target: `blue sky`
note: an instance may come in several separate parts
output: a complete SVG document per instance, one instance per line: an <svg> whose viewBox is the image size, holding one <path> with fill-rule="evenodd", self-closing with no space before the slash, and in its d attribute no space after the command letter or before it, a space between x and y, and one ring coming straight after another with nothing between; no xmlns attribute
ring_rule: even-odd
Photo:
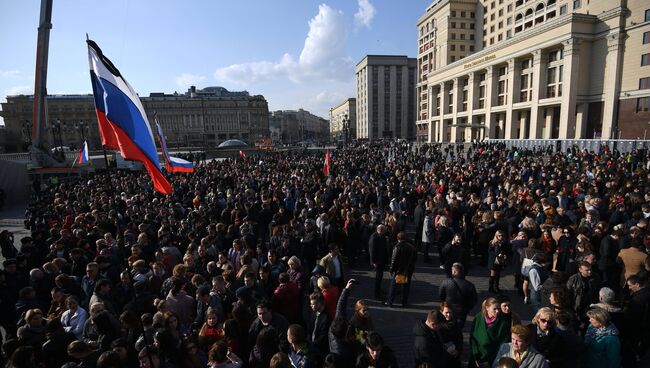
<svg viewBox="0 0 650 368"><path fill-rule="evenodd" d="M346 98L354 96L354 65L367 54L391 54L416 56L417 38L415 23L429 4L430 0L186 0L103 0L54 0L48 71L48 91L52 94L91 93L85 37L86 33L96 42L140 95L147 95L151 92L184 92L191 84L198 87L221 86L234 91L244 90L266 96L270 110L303 108L328 119L329 108ZM0 102L4 102L7 95L32 94L40 0L0 1Z"/></svg>

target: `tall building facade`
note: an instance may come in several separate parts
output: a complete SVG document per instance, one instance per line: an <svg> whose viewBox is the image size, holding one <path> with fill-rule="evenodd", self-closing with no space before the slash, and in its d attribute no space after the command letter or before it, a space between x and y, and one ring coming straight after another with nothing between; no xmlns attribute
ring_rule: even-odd
<svg viewBox="0 0 650 368"><path fill-rule="evenodd" d="M416 105L417 59L404 56L376 55L367 55L355 67L356 83L357 121L356 138L361 139L367 139L396 138L411 139L415 138Z"/></svg>
<svg viewBox="0 0 650 368"><path fill-rule="evenodd" d="M349 98L334 107L330 109L330 135L331 141L340 142L352 140L356 139L357 124L356 121L356 98Z"/></svg>
<svg viewBox="0 0 650 368"><path fill-rule="evenodd" d="M297 110L282 110L274 111L270 114L270 118L274 126L279 126L279 134L281 143L285 144L306 143L323 143L329 141L329 121L302 109Z"/></svg>
<svg viewBox="0 0 650 368"><path fill-rule="evenodd" d="M236 138L252 144L269 135L268 116L268 104L262 95L252 96L247 92L231 92L222 87L209 87L202 89L191 87L186 93L180 94L151 93L148 97L140 97L151 124L155 114L164 131L169 148L192 146L197 147L215 147L224 140ZM90 149L99 149L101 146L93 99L93 95L49 95L48 100L48 130L44 136L48 147L63 145L73 147L79 147L85 138L88 142ZM23 142L12 149L25 150L30 138L32 119L33 95L7 96L7 102L2 104L2 115L9 134L20 137Z"/></svg>
<svg viewBox="0 0 650 368"><path fill-rule="evenodd" d="M432 2L418 22L417 140L427 142L467 142L492 138L522 139L635 138L643 137L650 118L650 2L639 0L441 0Z"/></svg>

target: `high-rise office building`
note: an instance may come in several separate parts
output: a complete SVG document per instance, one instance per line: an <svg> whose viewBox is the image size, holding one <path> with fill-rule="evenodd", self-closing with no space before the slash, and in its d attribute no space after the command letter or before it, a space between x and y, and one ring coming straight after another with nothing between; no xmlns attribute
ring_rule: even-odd
<svg viewBox="0 0 650 368"><path fill-rule="evenodd" d="M417 62L415 58L409 58L405 56L377 55L367 55L356 66L356 91L357 113L356 138L361 139L367 139L396 138L411 139L415 138L416 102L415 90L417 78Z"/></svg>

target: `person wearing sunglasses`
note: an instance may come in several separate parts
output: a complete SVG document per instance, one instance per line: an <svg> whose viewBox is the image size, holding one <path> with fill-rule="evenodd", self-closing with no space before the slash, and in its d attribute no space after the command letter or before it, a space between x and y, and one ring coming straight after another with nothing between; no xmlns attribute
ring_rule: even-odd
<svg viewBox="0 0 650 368"><path fill-rule="evenodd" d="M543 307L538 310L531 323L527 327L531 334L531 345L547 359L551 368L556 367L564 367L566 363L566 351L564 347L562 336L558 333L556 320L557 320L556 314L551 308Z"/></svg>

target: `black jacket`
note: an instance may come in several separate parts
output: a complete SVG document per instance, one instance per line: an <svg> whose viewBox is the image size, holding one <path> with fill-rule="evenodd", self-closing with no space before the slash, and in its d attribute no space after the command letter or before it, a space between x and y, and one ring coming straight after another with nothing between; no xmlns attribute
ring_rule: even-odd
<svg viewBox="0 0 650 368"><path fill-rule="evenodd" d="M445 353L444 351L443 342L439 339L438 335L425 324L425 321L417 321L413 329L413 333L415 337L414 344L414 355L415 365L418 366L424 363L428 363L430 367L446 367L446 362L442 359Z"/></svg>
<svg viewBox="0 0 650 368"><path fill-rule="evenodd" d="M565 346L564 340L560 334L554 328L549 331L547 335L541 336L537 334L537 325L531 323L527 327L530 332L530 336L532 337L531 345L549 361L550 368L558 368L567 366Z"/></svg>
<svg viewBox="0 0 650 368"><path fill-rule="evenodd" d="M404 241L399 241L396 245L393 251L390 268L390 272L394 274L405 274L410 278L414 271L415 267L415 261L417 256L415 247L409 243Z"/></svg>
<svg viewBox="0 0 650 368"><path fill-rule="evenodd" d="M373 366L376 368L398 368L398 364L395 356L391 349L387 346L383 346L381 350L380 354L377 360ZM356 363L356 368L366 368L372 365L366 348L361 353L357 358Z"/></svg>
<svg viewBox="0 0 650 368"><path fill-rule="evenodd" d="M647 286L632 294L631 298L625 310L625 330L633 341L643 341L647 342L650 337L650 332L647 331L650 327L650 288Z"/></svg>
<svg viewBox="0 0 650 368"><path fill-rule="evenodd" d="M323 309L323 312L317 317L315 313L310 316L308 332L308 339L324 356L329 352L329 348L328 333L331 322L329 317L327 313Z"/></svg>
<svg viewBox="0 0 650 368"><path fill-rule="evenodd" d="M386 235L380 236L375 231L370 237L368 245L369 249L371 263L379 265L385 265L389 262L388 245L388 238Z"/></svg>
<svg viewBox="0 0 650 368"><path fill-rule="evenodd" d="M456 277L452 278L446 278L441 284L439 288L439 296L441 301L446 301L450 306L454 314L454 318L460 318L471 310L477 302L477 293L475 285L461 277Z"/></svg>
<svg viewBox="0 0 650 368"><path fill-rule="evenodd" d="M352 341L348 341L344 338L337 337L332 331L331 327L328 332L328 336L330 353L336 356L336 360L341 368L350 367L354 367L356 360L357 348L358 344ZM347 321L346 311L347 303L349 297L350 289L344 288L340 296L337 306L336 314L334 320L341 318L346 321Z"/></svg>

